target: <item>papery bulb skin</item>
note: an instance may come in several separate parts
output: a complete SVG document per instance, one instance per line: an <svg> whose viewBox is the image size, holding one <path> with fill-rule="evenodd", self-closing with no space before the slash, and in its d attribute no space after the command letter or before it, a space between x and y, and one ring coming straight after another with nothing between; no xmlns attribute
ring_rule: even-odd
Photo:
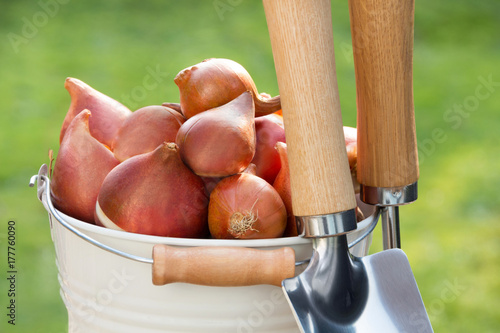
<svg viewBox="0 0 500 333"><path fill-rule="evenodd" d="M245 92L235 99L228 103L215 109L200 113L190 118L182 125L177 133L176 142L179 147L181 159L198 175L205 177L224 177L242 172L251 162L254 156L256 143L254 117L254 106L250 92Z"/></svg>
<svg viewBox="0 0 500 333"><path fill-rule="evenodd" d="M208 199L203 181L184 165L179 156L177 144L165 142L151 152L134 156L123 162L109 173L102 185L95 209L95 213L98 224L107 227L142 234L171 237L202 238L208 235L207 215L208 211Z"/></svg>
<svg viewBox="0 0 500 333"><path fill-rule="evenodd" d="M248 173L253 175L257 175L257 168L255 164L251 163L250 163L246 169L241 172L246 173Z"/></svg>
<svg viewBox="0 0 500 333"><path fill-rule="evenodd" d="M287 214L287 223L286 228L284 232L284 237L292 237L298 235L296 221L293 211L291 194L290 175L288 160L287 155L287 148L286 144L282 142L278 142L276 145L276 149L279 155L281 162L281 168L273 184L273 186L276 190L280 196L283 201L286 208Z"/></svg>
<svg viewBox="0 0 500 333"><path fill-rule="evenodd" d="M250 91L254 99L256 117L272 113L281 109L280 96L272 97L264 93L259 94L254 82L251 77L244 67L232 60L219 58L209 58L195 65L184 69L178 73L174 80L180 91L180 107L184 115L188 119L201 112L215 108L225 104L234 99L246 91Z"/></svg>
<svg viewBox="0 0 500 333"><path fill-rule="evenodd" d="M92 117L90 110L82 110L72 121L61 144L55 161L51 183L51 196L55 207L67 215L86 222L94 223L94 211L98 193L105 177L119 162L107 147L91 136L89 129L89 121Z"/></svg>
<svg viewBox="0 0 500 333"><path fill-rule="evenodd" d="M275 148L276 142L286 142L284 126L282 117L276 114L269 114L271 115L255 118L256 140L256 150L254 158L252 161L256 166L256 175L262 178L272 185L281 167L280 157L277 150Z"/></svg>
<svg viewBox="0 0 500 333"><path fill-rule="evenodd" d="M118 131L124 121L132 113L129 109L114 99L96 90L82 81L75 78L67 78L65 82L65 87L69 93L71 98L71 103L68 111L64 119L60 135L60 141L61 143L68 127L74 117L79 114L82 110L87 109L93 113L89 123L90 132L92 136L105 145L111 147Z"/></svg>
<svg viewBox="0 0 500 333"><path fill-rule="evenodd" d="M179 112L167 107L155 105L151 105L139 109L133 112L124 122L118 131L112 147L113 152L118 160L123 161L133 156L152 151L164 142L174 142L178 131L181 126L186 120Z"/></svg>
<svg viewBox="0 0 500 333"><path fill-rule="evenodd" d="M216 186L223 178L219 177L200 177L204 183L206 192L208 196L210 195L213 190Z"/></svg>
<svg viewBox="0 0 500 333"><path fill-rule="evenodd" d="M183 114L181 108L180 103L165 102L161 105L167 107L181 114L181 115ZM184 115L183 118L185 119Z"/></svg>
<svg viewBox="0 0 500 333"><path fill-rule="evenodd" d="M344 126L343 128L345 140L346 148L351 174L354 189L355 193L360 193L360 185L357 179L357 129L352 127Z"/></svg>
<svg viewBox="0 0 500 333"><path fill-rule="evenodd" d="M218 239L256 239L281 237L286 227L286 210L284 204L276 190L268 183L262 179L249 173L242 173L222 179L211 193L209 207L209 227L211 235Z"/></svg>
<svg viewBox="0 0 500 333"><path fill-rule="evenodd" d="M347 126L343 126L343 130L345 141L346 146L357 142L357 129L352 127Z"/></svg>

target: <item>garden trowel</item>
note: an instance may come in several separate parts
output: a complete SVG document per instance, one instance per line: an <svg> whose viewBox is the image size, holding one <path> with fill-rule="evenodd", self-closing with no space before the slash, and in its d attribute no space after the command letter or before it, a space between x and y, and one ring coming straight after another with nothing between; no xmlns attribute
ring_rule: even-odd
<svg viewBox="0 0 500 333"><path fill-rule="evenodd" d="M433 332L406 255L399 249L391 249L361 258L351 256L345 235L356 228L355 199L344 141L335 66L330 0L263 0L271 41L284 117L290 171L293 208L302 237L312 238L314 251L309 264L303 273L295 277L284 280L282 286L301 330L308 332ZM378 140L380 136L393 135L381 127L370 140ZM364 18L375 23L386 16L371 15ZM377 156L384 161L386 156ZM410 145L409 150L416 149Z"/></svg>

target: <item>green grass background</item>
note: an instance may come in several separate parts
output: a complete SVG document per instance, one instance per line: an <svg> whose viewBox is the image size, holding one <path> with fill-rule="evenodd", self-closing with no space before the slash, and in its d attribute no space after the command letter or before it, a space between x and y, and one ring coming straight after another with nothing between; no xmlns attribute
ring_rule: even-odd
<svg viewBox="0 0 500 333"><path fill-rule="evenodd" d="M225 57L239 62L250 72L260 91L279 94L263 7L259 0L222 1L230 8L220 16L213 1L77 1L73 0L11 1L2 0L0 7L0 332L67 332L67 315L59 294L53 246L46 212L36 198L36 190L28 187L28 180L48 158L48 149L57 151L60 126L71 100L64 88L64 79L69 76L79 78L106 94L122 101L141 84L149 69L159 67L166 75L158 87L126 104L132 109L167 101L176 102L180 99L173 78L182 69L210 57ZM497 332L500 326L500 160L500 38L500 3L496 0L473 1L459 0L416 0L414 68L414 95L420 159L419 201L401 209L403 247L409 258L424 301L436 332ZM356 125L355 86L347 1L334 0L332 7L338 79L344 125ZM17 228L17 326L7 325L6 237L8 220L15 220ZM453 121L446 118L449 109L471 102L481 82L479 77L489 78L496 82L489 95ZM381 250L380 228L376 229L372 252ZM43 9L45 3L60 3L53 13ZM446 138L438 142L431 137L436 130L441 130ZM21 44L12 44L12 33L23 39ZM28 30L26 21L35 24L35 30Z"/></svg>

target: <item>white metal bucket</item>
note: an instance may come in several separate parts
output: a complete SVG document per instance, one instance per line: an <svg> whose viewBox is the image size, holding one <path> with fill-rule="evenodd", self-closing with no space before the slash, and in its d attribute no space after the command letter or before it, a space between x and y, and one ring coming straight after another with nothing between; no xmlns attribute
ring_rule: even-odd
<svg viewBox="0 0 500 333"><path fill-rule="evenodd" d="M295 250L297 261L307 260L312 252L311 241L300 237L257 240L221 240L172 238L143 235L108 229L76 220L53 209L49 203L49 181L46 174L46 167L42 166L38 179L38 196L49 213L52 239L54 243L62 298L67 308L70 333L109 332L125 333L130 332L206 332L277 332L285 333L300 332L281 288L275 286L261 285L238 287L211 287L179 283L157 286L152 285L151 265L122 257L104 250L77 235L62 224L61 220L86 236L111 248L141 257L151 258L152 248L156 243L182 247L205 246L224 246L247 247L269 250L287 246ZM361 204L361 209L371 217L358 224L358 230L348 235L348 242L358 242L351 247L351 253L357 256L366 256L371 243L372 231L378 221L378 210Z"/></svg>

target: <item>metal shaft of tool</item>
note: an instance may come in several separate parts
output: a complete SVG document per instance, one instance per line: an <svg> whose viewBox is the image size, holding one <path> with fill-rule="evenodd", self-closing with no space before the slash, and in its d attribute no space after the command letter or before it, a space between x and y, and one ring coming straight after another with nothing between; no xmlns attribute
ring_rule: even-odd
<svg viewBox="0 0 500 333"><path fill-rule="evenodd" d="M404 186L398 186L387 188L376 187L361 185L361 198L363 202L381 207L381 218L383 242L383 246L384 250L395 248L401 248L400 229L399 206L414 202L418 196L418 189L417 182Z"/></svg>
<svg viewBox="0 0 500 333"><path fill-rule="evenodd" d="M383 238L383 246L384 250L395 248L401 248L400 232L399 217L399 206L387 206L382 208L381 213L382 234Z"/></svg>

